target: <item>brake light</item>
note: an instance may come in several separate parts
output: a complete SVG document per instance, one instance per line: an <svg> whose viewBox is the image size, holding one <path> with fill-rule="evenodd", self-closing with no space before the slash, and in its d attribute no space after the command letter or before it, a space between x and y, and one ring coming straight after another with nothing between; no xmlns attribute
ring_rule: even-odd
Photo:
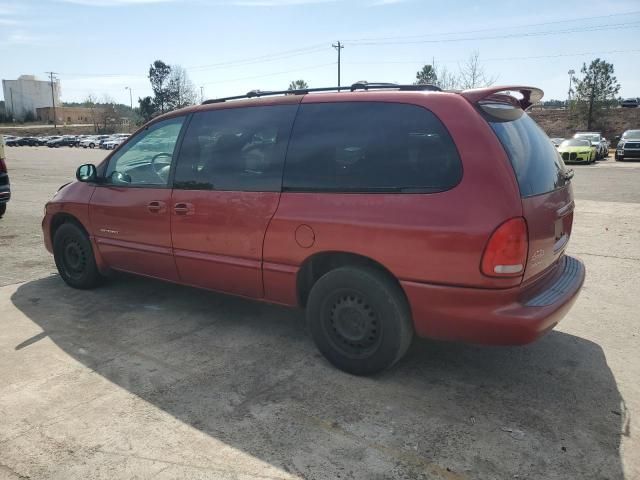
<svg viewBox="0 0 640 480"><path fill-rule="evenodd" d="M488 276L497 277L513 277L522 275L525 269L528 250L528 231L526 221L521 217L509 219L499 226L492 234L487 244L482 258L481 267L482 273Z"/></svg>

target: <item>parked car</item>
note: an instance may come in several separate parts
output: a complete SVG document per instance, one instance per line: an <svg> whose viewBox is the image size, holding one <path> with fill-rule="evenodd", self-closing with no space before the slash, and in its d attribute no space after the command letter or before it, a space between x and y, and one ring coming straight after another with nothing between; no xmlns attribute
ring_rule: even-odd
<svg viewBox="0 0 640 480"><path fill-rule="evenodd" d="M615 161L621 161L632 158L636 159L640 158L640 130L627 130L622 135L616 148L615 157Z"/></svg>
<svg viewBox="0 0 640 480"><path fill-rule="evenodd" d="M88 137L83 139L79 141L79 146L85 148L89 148L93 149L94 148L99 144L100 138L96 136L91 136L93 137Z"/></svg>
<svg viewBox="0 0 640 480"><path fill-rule="evenodd" d="M585 270L581 262L565 254L573 223L572 175L545 134L523 110L542 97L542 91L531 87L492 87L461 92L443 92L434 86L355 84L350 91L319 93L270 92L271 98L221 99L158 116L97 166L88 164L78 167L76 181L61 188L47 205L42 223L46 248L53 254L61 278L73 288L95 288L108 270L119 270L280 304L306 307L309 328L317 347L333 365L353 374L371 374L391 366L403 356L415 335L439 339L505 345L530 343L553 328L569 309L583 285ZM520 91L521 100L499 92Z"/></svg>
<svg viewBox="0 0 640 480"><path fill-rule="evenodd" d="M558 137L553 137L549 139L551 140L551 141L555 147L559 147L561 143L566 139Z"/></svg>
<svg viewBox="0 0 640 480"><path fill-rule="evenodd" d="M21 139L21 137L10 137L12 138L7 138L5 141L5 146L12 146L10 147L18 146Z"/></svg>
<svg viewBox="0 0 640 480"><path fill-rule="evenodd" d="M65 136L55 139L49 140L46 145L51 148L57 148L63 146L67 146L72 147L76 146L78 142L75 136Z"/></svg>
<svg viewBox="0 0 640 480"><path fill-rule="evenodd" d="M598 132L578 132L572 137L578 139L586 139L590 141L592 145L596 147L597 152L596 161L606 157L607 153L607 148L603 144L602 139L602 135Z"/></svg>
<svg viewBox="0 0 640 480"><path fill-rule="evenodd" d="M17 146L37 146L38 144L38 139L35 137L23 137L17 142Z"/></svg>
<svg viewBox="0 0 640 480"><path fill-rule="evenodd" d="M6 213L7 205L11 197L10 184L5 158L4 147L4 142L3 137L4 136L0 135L0 219Z"/></svg>
<svg viewBox="0 0 640 480"><path fill-rule="evenodd" d="M565 163L591 163L595 162L597 154L597 148L591 144L591 142L587 139L578 139L575 138L569 139L563 141L558 148L558 150Z"/></svg>
<svg viewBox="0 0 640 480"><path fill-rule="evenodd" d="M640 104L639 99L637 98L629 98L627 99L626 99L621 102L621 106L627 108L637 108Z"/></svg>
<svg viewBox="0 0 640 480"><path fill-rule="evenodd" d="M104 148L109 150L110 149L114 149L118 147L127 140L128 137L124 136L118 136L110 139L104 142L103 147Z"/></svg>

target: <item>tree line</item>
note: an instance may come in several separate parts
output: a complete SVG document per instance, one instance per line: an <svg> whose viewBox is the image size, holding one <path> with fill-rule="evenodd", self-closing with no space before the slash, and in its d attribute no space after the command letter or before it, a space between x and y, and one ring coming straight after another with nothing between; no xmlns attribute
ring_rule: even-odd
<svg viewBox="0 0 640 480"><path fill-rule="evenodd" d="M544 103L550 106L569 106L574 117L589 129L600 121L603 109L616 105L616 96L621 88L614 74L614 65L596 57L589 65L583 64L579 75L572 78L573 89L569 93L571 101L549 100ZM184 69L178 65L169 65L161 60L156 60L149 67L148 76L154 96L148 96L138 99L138 113L145 122L157 115L194 104L199 100L196 90ZM498 77L488 73L480 61L479 51L475 51L455 70L449 70L445 66L434 63L425 65L416 72L414 84L431 84L446 90L460 90L490 86L496 82ZM289 82L288 91L309 89L309 83L302 78Z"/></svg>

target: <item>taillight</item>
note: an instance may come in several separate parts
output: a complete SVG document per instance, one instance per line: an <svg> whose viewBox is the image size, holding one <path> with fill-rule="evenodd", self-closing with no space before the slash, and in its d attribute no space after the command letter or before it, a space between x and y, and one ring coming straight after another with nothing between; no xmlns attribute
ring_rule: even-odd
<svg viewBox="0 0 640 480"><path fill-rule="evenodd" d="M3 158L0 157L0 173L7 173L7 169L6 164Z"/></svg>
<svg viewBox="0 0 640 480"><path fill-rule="evenodd" d="M483 255L481 265L481 270L484 275L495 277L513 277L522 275L525 269L528 250L528 231L526 221L521 217L509 219L499 226L492 234L488 242Z"/></svg>

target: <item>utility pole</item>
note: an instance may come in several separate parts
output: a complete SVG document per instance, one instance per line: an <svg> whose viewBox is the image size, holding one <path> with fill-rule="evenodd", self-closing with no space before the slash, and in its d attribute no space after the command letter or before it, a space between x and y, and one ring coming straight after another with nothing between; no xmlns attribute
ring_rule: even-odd
<svg viewBox="0 0 640 480"><path fill-rule="evenodd" d="M128 90L129 90L130 96L130 107L133 112L132 92L132 89L128 86L126 86L125 89Z"/></svg>
<svg viewBox="0 0 640 480"><path fill-rule="evenodd" d="M337 43L333 44L332 43L332 47L336 49L338 53L338 91L340 91L341 83L341 50L344 49L344 45L339 41Z"/></svg>
<svg viewBox="0 0 640 480"><path fill-rule="evenodd" d="M54 128L57 128L57 119L55 103L54 86L54 74L56 74L56 72L44 72L49 74L50 78L51 91L52 97L53 116L54 118Z"/></svg>
<svg viewBox="0 0 640 480"><path fill-rule="evenodd" d="M200 86L201 99L201 103L205 102L204 101L203 86Z"/></svg>

